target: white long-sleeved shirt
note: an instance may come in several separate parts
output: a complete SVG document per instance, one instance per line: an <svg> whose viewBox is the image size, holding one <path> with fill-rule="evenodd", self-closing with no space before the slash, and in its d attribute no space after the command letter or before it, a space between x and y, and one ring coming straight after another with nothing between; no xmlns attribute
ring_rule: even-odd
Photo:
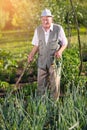
<svg viewBox="0 0 87 130"><path fill-rule="evenodd" d="M61 45L67 45L68 41L67 43L67 37L66 39L65 33L61 25L60 28L61 26L60 31L58 35L58 39L61 41ZM39 38L38 40L37 29L35 29L34 35L32 40L32 44L36 46L38 46ZM50 29L46 32L44 28L43 28L45 36L45 41L47 44L48 41L50 30L53 31L53 24L52 22Z"/></svg>

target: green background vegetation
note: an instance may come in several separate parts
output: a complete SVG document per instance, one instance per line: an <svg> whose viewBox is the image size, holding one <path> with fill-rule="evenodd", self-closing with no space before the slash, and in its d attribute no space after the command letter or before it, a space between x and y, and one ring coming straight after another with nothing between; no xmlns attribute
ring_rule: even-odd
<svg viewBox="0 0 87 130"><path fill-rule="evenodd" d="M70 0L28 0L0 0L0 130L87 130L87 62L83 62L82 65L81 75L79 75L81 61L80 56L80 50L78 41L77 28L75 17L71 7ZM66 50L63 54L63 60L61 80L61 94L60 98L58 102L53 101L49 98L47 94L43 97L39 98L36 94L37 86L37 54L34 60L27 68L19 84L18 88L15 88L15 84L23 70L26 66L27 62L27 58L29 53L32 48L31 42L33 35L35 27L40 24L40 15L43 8L49 8L52 12L54 16L54 22L61 24L64 28L68 41L68 46ZM87 57L87 17L87 5L86 0L73 0L74 9L77 16L80 35L81 48L81 52Z"/></svg>

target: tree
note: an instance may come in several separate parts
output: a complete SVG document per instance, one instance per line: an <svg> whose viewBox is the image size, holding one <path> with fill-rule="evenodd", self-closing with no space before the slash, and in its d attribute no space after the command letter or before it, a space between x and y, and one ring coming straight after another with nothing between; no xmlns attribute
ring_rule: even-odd
<svg viewBox="0 0 87 130"><path fill-rule="evenodd" d="M0 10L0 30L2 30L5 26L7 22L9 19L9 13L7 11L7 13L1 9Z"/></svg>
<svg viewBox="0 0 87 130"><path fill-rule="evenodd" d="M33 2L30 0L21 0L21 3L20 0L11 0L13 7L14 5L15 11L12 21L12 24L17 27L23 29L30 29L28 28L32 29L35 28L36 24L38 24L39 20L37 19L39 19L39 15L40 7L38 5L40 4L36 2L38 1L33 1Z"/></svg>
<svg viewBox="0 0 87 130"><path fill-rule="evenodd" d="M6 24L9 20L9 14L10 16L9 11L6 10L6 8L5 4L6 6L5 2L7 1L3 0L0 0L0 30L2 30L5 26Z"/></svg>
<svg viewBox="0 0 87 130"><path fill-rule="evenodd" d="M1 21L4 26L3 25L2 29L9 29L10 28L11 30L12 25L11 24L11 20L13 16L14 10L13 6L12 5L10 0L1 0L0 3L1 1L0 6L0 10L1 8L0 12L2 13L3 17L1 20Z"/></svg>

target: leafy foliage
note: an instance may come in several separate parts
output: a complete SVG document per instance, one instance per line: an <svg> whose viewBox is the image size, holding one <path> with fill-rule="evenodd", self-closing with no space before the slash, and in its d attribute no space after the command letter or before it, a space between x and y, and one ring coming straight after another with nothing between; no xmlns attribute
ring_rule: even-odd
<svg viewBox="0 0 87 130"><path fill-rule="evenodd" d="M63 24L67 24L68 18L69 20L69 24L72 24L73 27L74 23L74 19L73 12L70 5L70 1L68 0L44 0L32 0L34 1L26 0L3 0L2 2L1 0L0 12L1 16L0 14L1 19L0 22L1 30L4 29L27 29L34 30L34 29L40 22L40 20L41 10L45 8L49 8L52 12L54 16L54 21L57 23ZM79 24L85 26L86 28L87 19L86 12L87 5L85 1L75 0L73 0L73 2L75 9L77 13ZM68 17L69 15L69 19Z"/></svg>
<svg viewBox="0 0 87 130"><path fill-rule="evenodd" d="M7 96L3 104L1 105L0 106L0 129L2 130L6 129L7 130L17 129L22 130L20 129L27 130L31 130L36 129L34 130L41 129L42 130L58 129L62 130L63 129L65 130L70 129L73 127L76 129L84 129L87 123L87 111L86 107L87 103L87 91L84 91L84 96L82 91L85 86L81 87L80 85L81 88L77 87L75 87L73 83L73 91L71 93L68 85L67 95L63 100L62 102L61 98L58 102L55 102L48 98L48 96L39 98L35 96L33 98L32 94L26 97L25 93L24 93L23 89L21 90L19 94L17 94L14 96L11 95L9 99L8 96Z"/></svg>

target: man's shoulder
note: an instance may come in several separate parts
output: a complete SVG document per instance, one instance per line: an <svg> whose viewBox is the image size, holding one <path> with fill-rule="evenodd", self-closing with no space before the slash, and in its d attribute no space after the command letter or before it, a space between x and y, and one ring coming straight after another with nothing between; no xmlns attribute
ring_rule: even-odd
<svg viewBox="0 0 87 130"><path fill-rule="evenodd" d="M59 24L55 24L54 22L53 26L59 28L63 27Z"/></svg>
<svg viewBox="0 0 87 130"><path fill-rule="evenodd" d="M36 29L38 30L38 29L42 28L42 25L38 25Z"/></svg>
<svg viewBox="0 0 87 130"><path fill-rule="evenodd" d="M43 29L42 30L42 25L38 25L40 26L37 26L36 30L38 37L39 37Z"/></svg>
<svg viewBox="0 0 87 130"><path fill-rule="evenodd" d="M53 24L53 30L60 32L59 31L61 30L62 26L58 24Z"/></svg>

